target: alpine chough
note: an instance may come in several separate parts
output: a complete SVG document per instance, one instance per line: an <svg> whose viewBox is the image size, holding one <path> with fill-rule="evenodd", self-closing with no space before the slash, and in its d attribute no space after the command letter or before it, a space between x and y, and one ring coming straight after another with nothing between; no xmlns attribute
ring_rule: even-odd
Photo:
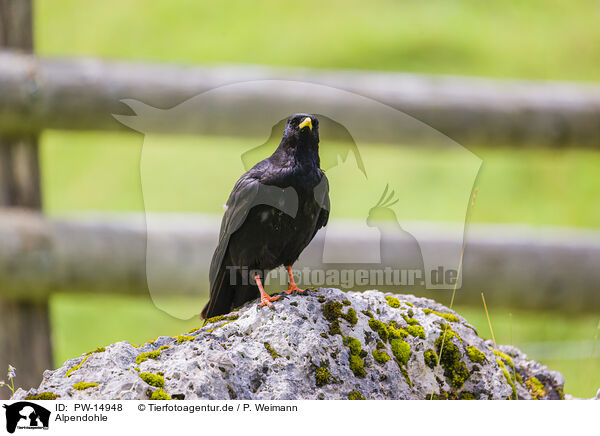
<svg viewBox="0 0 600 436"><path fill-rule="evenodd" d="M256 164L237 181L227 201L225 214L222 220L218 244L213 256L210 268L210 299L200 314L204 319L230 312L234 308L260 296L260 306L269 305L280 296L268 296L262 285L265 273L282 265L286 267L289 277L289 287L286 293L303 292L295 283L291 267L319 229L327 224L330 206L328 181L320 167L318 118L313 115L295 114L289 118L279 145L272 155Z"/></svg>

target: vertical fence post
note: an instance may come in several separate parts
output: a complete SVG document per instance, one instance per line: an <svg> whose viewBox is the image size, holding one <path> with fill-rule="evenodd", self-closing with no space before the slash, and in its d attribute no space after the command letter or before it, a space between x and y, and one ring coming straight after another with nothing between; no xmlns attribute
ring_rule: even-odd
<svg viewBox="0 0 600 436"><path fill-rule="evenodd" d="M25 297L21 300L0 299L0 379L5 379L7 367L9 363L17 367L17 377L14 384L24 388L38 386L44 370L52 367L52 352L51 348L48 301L31 302ZM16 207L41 210L41 201L37 136L23 138L0 137L0 207ZM0 49L11 49L29 52L33 52L32 0L0 0ZM3 388L0 392L0 399L6 399L9 391Z"/></svg>

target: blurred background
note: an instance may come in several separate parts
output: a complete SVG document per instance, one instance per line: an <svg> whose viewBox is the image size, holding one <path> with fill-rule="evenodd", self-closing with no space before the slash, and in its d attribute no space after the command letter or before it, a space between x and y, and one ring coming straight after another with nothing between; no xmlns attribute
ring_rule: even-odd
<svg viewBox="0 0 600 436"><path fill-rule="evenodd" d="M468 261L470 240L467 232L464 290L457 293L454 308L472 323L482 337L492 337L479 295L485 291L496 342L516 345L531 357L566 376L565 392L580 397L593 397L600 386L600 351L597 343L600 326L600 283L594 275L600 254L600 175L599 91L595 83L600 80L600 1L513 1L330 1L277 2L138 0L34 0L33 5L33 52L44 59L81 58L196 66L210 77L211 71L235 71L230 82L256 76L256 68L267 68L269 78L295 74L304 78L328 76L324 81L335 85L338 69L350 88L376 97L405 93L396 106L440 129L484 161L476 181L479 193L471 218L474 228L474 246L482 248ZM124 129L73 127L68 120L50 121L38 133L42 213L56 222L76 216L128 215L145 211L140 166L144 135ZM140 344L161 335L175 335L200 325L199 319L179 320L158 309L149 296L134 292L100 292L49 286L49 329L55 366L94 348L122 340ZM209 191L211 201L203 201L206 190L189 183L187 192L154 189L154 211L217 214L243 168L240 155L248 150L249 140L240 135L202 135L184 139L166 133L152 146L165 149L158 161L169 180L196 172L195 164L209 156L236 164L225 167L206 165L201 171L216 181ZM428 199L436 188L431 180L441 174L461 174L461 161L455 155L408 140L400 147L376 139L360 151L373 167L394 173L388 162L402 162L398 183L410 184L412 199L404 217L411 220L453 221L465 212L468 200L432 206ZM339 184L332 193L342 206L333 212L337 218L362 219L360 211L350 206L357 192ZM10 229L23 227L39 229L43 226L16 218L8 222L0 257L8 258L13 248ZM503 271L492 291L475 279L468 288L469 275L481 271ZM110 95L116 106L97 108L98 112L132 114L117 100L132 97L117 86ZM9 112L8 92L0 112L7 138L15 137L8 124L21 122ZM506 299L497 288L512 287L516 281L532 295L524 305L508 288ZM165 304L202 307L202 297L172 296ZM428 297L449 305L450 293L428 293ZM54 106L50 104L30 122L51 117ZM27 255L24 260L52 268L51 261ZM103 280L103 264L85 266ZM8 262L0 270L7 278L17 267ZM13 68L12 58L2 57L0 70ZM154 101L165 109L184 99ZM19 289L33 287L19 271ZM467 131L466 124L483 126L481 132ZM61 68L48 69L58 83ZM110 225L94 226L100 237ZM423 85L431 92L425 98L418 93ZM69 109L75 115L80 107L74 102ZM4 317L13 312L5 302ZM78 103L78 93L66 96ZM0 332L5 339L14 332Z"/></svg>

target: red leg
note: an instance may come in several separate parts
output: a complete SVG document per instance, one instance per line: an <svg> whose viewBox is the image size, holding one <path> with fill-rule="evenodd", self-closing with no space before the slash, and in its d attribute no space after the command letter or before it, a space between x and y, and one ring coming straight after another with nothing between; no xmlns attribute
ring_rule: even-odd
<svg viewBox="0 0 600 436"><path fill-rule="evenodd" d="M259 275L256 275L254 278L256 282L260 292L261 304L260 302L259 307L262 306L266 305L270 307L272 306L271 302L279 299L281 297L279 296L269 296L264 289Z"/></svg>
<svg viewBox="0 0 600 436"><path fill-rule="evenodd" d="M293 275L291 266L286 266L287 272L288 270L289 280L289 286L287 291L286 292L288 295L295 291L299 293L301 293L305 292L305 291L299 288L295 282Z"/></svg>

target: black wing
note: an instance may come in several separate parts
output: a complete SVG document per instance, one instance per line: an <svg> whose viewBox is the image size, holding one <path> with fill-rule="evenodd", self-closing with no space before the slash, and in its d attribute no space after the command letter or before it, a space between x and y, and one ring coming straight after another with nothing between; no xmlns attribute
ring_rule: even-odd
<svg viewBox="0 0 600 436"><path fill-rule="evenodd" d="M315 199L320 206L321 206L321 210L318 218L313 235L311 238L311 241L313 239L319 229L327 225L329 216L330 209L329 186L328 180L325 174L323 173L321 181L315 188L314 191Z"/></svg>
<svg viewBox="0 0 600 436"><path fill-rule="evenodd" d="M267 165L267 161L262 161L237 181L227 201L225 213L222 219L219 240L212 259L209 272L210 288L210 296L209 301L201 313L203 317L209 316L219 306L228 306L228 301L232 299L232 295L221 295L223 291L227 294L226 269L223 264L228 248L231 235L242 227L252 207L263 204L275 207L294 218L298 208L298 195L292 187L283 189L275 186L262 184L260 180L260 176Z"/></svg>
<svg viewBox="0 0 600 436"><path fill-rule="evenodd" d="M212 292L212 285L219 269L220 269L224 256L228 246L230 237L236 230L240 228L246 219L249 211L255 204L255 200L258 195L260 187L260 183L257 179L245 173L236 183L226 203L226 209L221 224L218 244L212 259L210 268L209 277L211 284L211 294Z"/></svg>
<svg viewBox="0 0 600 436"><path fill-rule="evenodd" d="M212 258L209 272L210 288L210 297L201 314L202 318L206 319L218 312L227 312L233 298L231 286L228 286L226 269L223 264L227 251L231 235L242 226L258 194L260 185L258 180L245 173L236 183L226 203L226 210L222 220L218 243Z"/></svg>

